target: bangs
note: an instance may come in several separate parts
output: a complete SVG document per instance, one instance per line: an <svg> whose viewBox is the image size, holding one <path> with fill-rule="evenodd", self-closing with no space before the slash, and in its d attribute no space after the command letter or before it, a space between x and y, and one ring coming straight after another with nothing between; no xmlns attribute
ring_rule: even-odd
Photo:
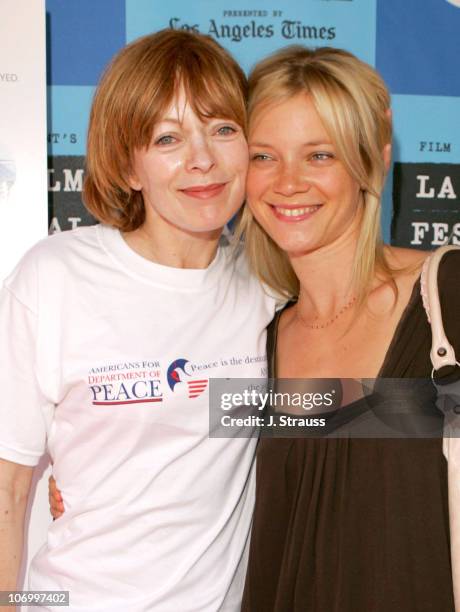
<svg viewBox="0 0 460 612"><path fill-rule="evenodd" d="M203 72L198 73L195 78L191 72L184 72L182 75L178 73L176 88L183 86L188 100L194 112L202 119L216 118L218 117L232 120L245 130L246 128L246 111L244 102L240 96L235 96L234 86L222 79L218 82L217 78L213 75L206 76Z"/></svg>
<svg viewBox="0 0 460 612"><path fill-rule="evenodd" d="M247 81L241 69L235 64L236 70L229 71L227 67L216 62L214 57L208 53L204 53L202 49L194 48L190 44L190 48L185 50L176 58L175 89L183 86L188 100L195 113L201 118L209 118L220 117L233 120L245 130L246 122ZM239 77L235 83L235 74Z"/></svg>
<svg viewBox="0 0 460 612"><path fill-rule="evenodd" d="M129 149L146 147L150 144L154 126L174 103L182 87L187 100L193 110L200 119L206 119L218 117L234 121L246 132L246 122L247 80L242 70L235 61L218 47L212 52L197 41L188 38L183 46L170 48L166 45L155 58L155 66L145 70L142 96L137 96L136 109L126 133ZM216 62L216 52L223 54L223 61Z"/></svg>

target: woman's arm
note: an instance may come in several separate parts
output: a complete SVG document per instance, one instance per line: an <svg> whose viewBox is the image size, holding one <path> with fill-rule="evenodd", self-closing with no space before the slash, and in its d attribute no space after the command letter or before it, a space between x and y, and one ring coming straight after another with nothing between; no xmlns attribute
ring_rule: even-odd
<svg viewBox="0 0 460 612"><path fill-rule="evenodd" d="M23 544L24 520L28 496L30 490L33 467L26 466L0 459L0 591L16 590L18 574L20 567Z"/></svg>

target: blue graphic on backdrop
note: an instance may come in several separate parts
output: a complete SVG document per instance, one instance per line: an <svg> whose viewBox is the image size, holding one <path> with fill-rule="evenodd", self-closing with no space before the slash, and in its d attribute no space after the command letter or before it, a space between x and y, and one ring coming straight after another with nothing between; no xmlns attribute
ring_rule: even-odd
<svg viewBox="0 0 460 612"><path fill-rule="evenodd" d="M402 95L392 95L393 123L395 137L393 155L396 161L410 162L460 163L460 121L454 122L453 117L460 117L460 99L454 97Z"/></svg>
<svg viewBox="0 0 460 612"><path fill-rule="evenodd" d="M460 55L460 2L456 0L379 0L377 8L376 65L393 93L448 96L460 96L460 72L458 68L458 59Z"/></svg>
<svg viewBox="0 0 460 612"><path fill-rule="evenodd" d="M376 0L360 0L333 2L323 0L273 0L268 6L266 0L254 0L248 4L247 0L205 0L188 4L181 0L170 0L166 3L159 0L126 0L126 34L129 41L153 31L168 27L196 30L212 36L225 47L229 49L246 71L260 58L281 47L294 44L303 44L311 46L332 46L346 48L373 65L375 57L375 36Z"/></svg>
<svg viewBox="0 0 460 612"><path fill-rule="evenodd" d="M76 1L46 0L48 47L48 83L55 85L92 85L96 84L103 69L109 60L125 43L125 0L80 0Z"/></svg>
<svg viewBox="0 0 460 612"><path fill-rule="evenodd" d="M55 155L84 155L86 150L86 137L90 107L95 87L91 86L53 86L48 88L48 153Z"/></svg>

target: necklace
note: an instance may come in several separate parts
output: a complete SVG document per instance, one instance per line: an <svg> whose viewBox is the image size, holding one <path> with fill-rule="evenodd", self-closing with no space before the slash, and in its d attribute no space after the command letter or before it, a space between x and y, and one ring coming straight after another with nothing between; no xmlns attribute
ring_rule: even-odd
<svg viewBox="0 0 460 612"><path fill-rule="evenodd" d="M297 303L295 307L295 314L298 319L303 326L309 329L323 329L328 327L334 323L343 313L349 309L356 303L357 298L358 297L354 296L331 318L320 324L316 324L308 323L300 312L299 308Z"/></svg>

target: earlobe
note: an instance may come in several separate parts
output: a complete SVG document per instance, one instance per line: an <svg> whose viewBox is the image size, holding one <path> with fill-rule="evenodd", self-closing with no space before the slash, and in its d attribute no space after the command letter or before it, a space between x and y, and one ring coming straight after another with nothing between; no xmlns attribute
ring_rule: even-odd
<svg viewBox="0 0 460 612"><path fill-rule="evenodd" d="M141 191L142 189L142 185L134 174L132 174L127 177L127 182L130 188L135 191Z"/></svg>

